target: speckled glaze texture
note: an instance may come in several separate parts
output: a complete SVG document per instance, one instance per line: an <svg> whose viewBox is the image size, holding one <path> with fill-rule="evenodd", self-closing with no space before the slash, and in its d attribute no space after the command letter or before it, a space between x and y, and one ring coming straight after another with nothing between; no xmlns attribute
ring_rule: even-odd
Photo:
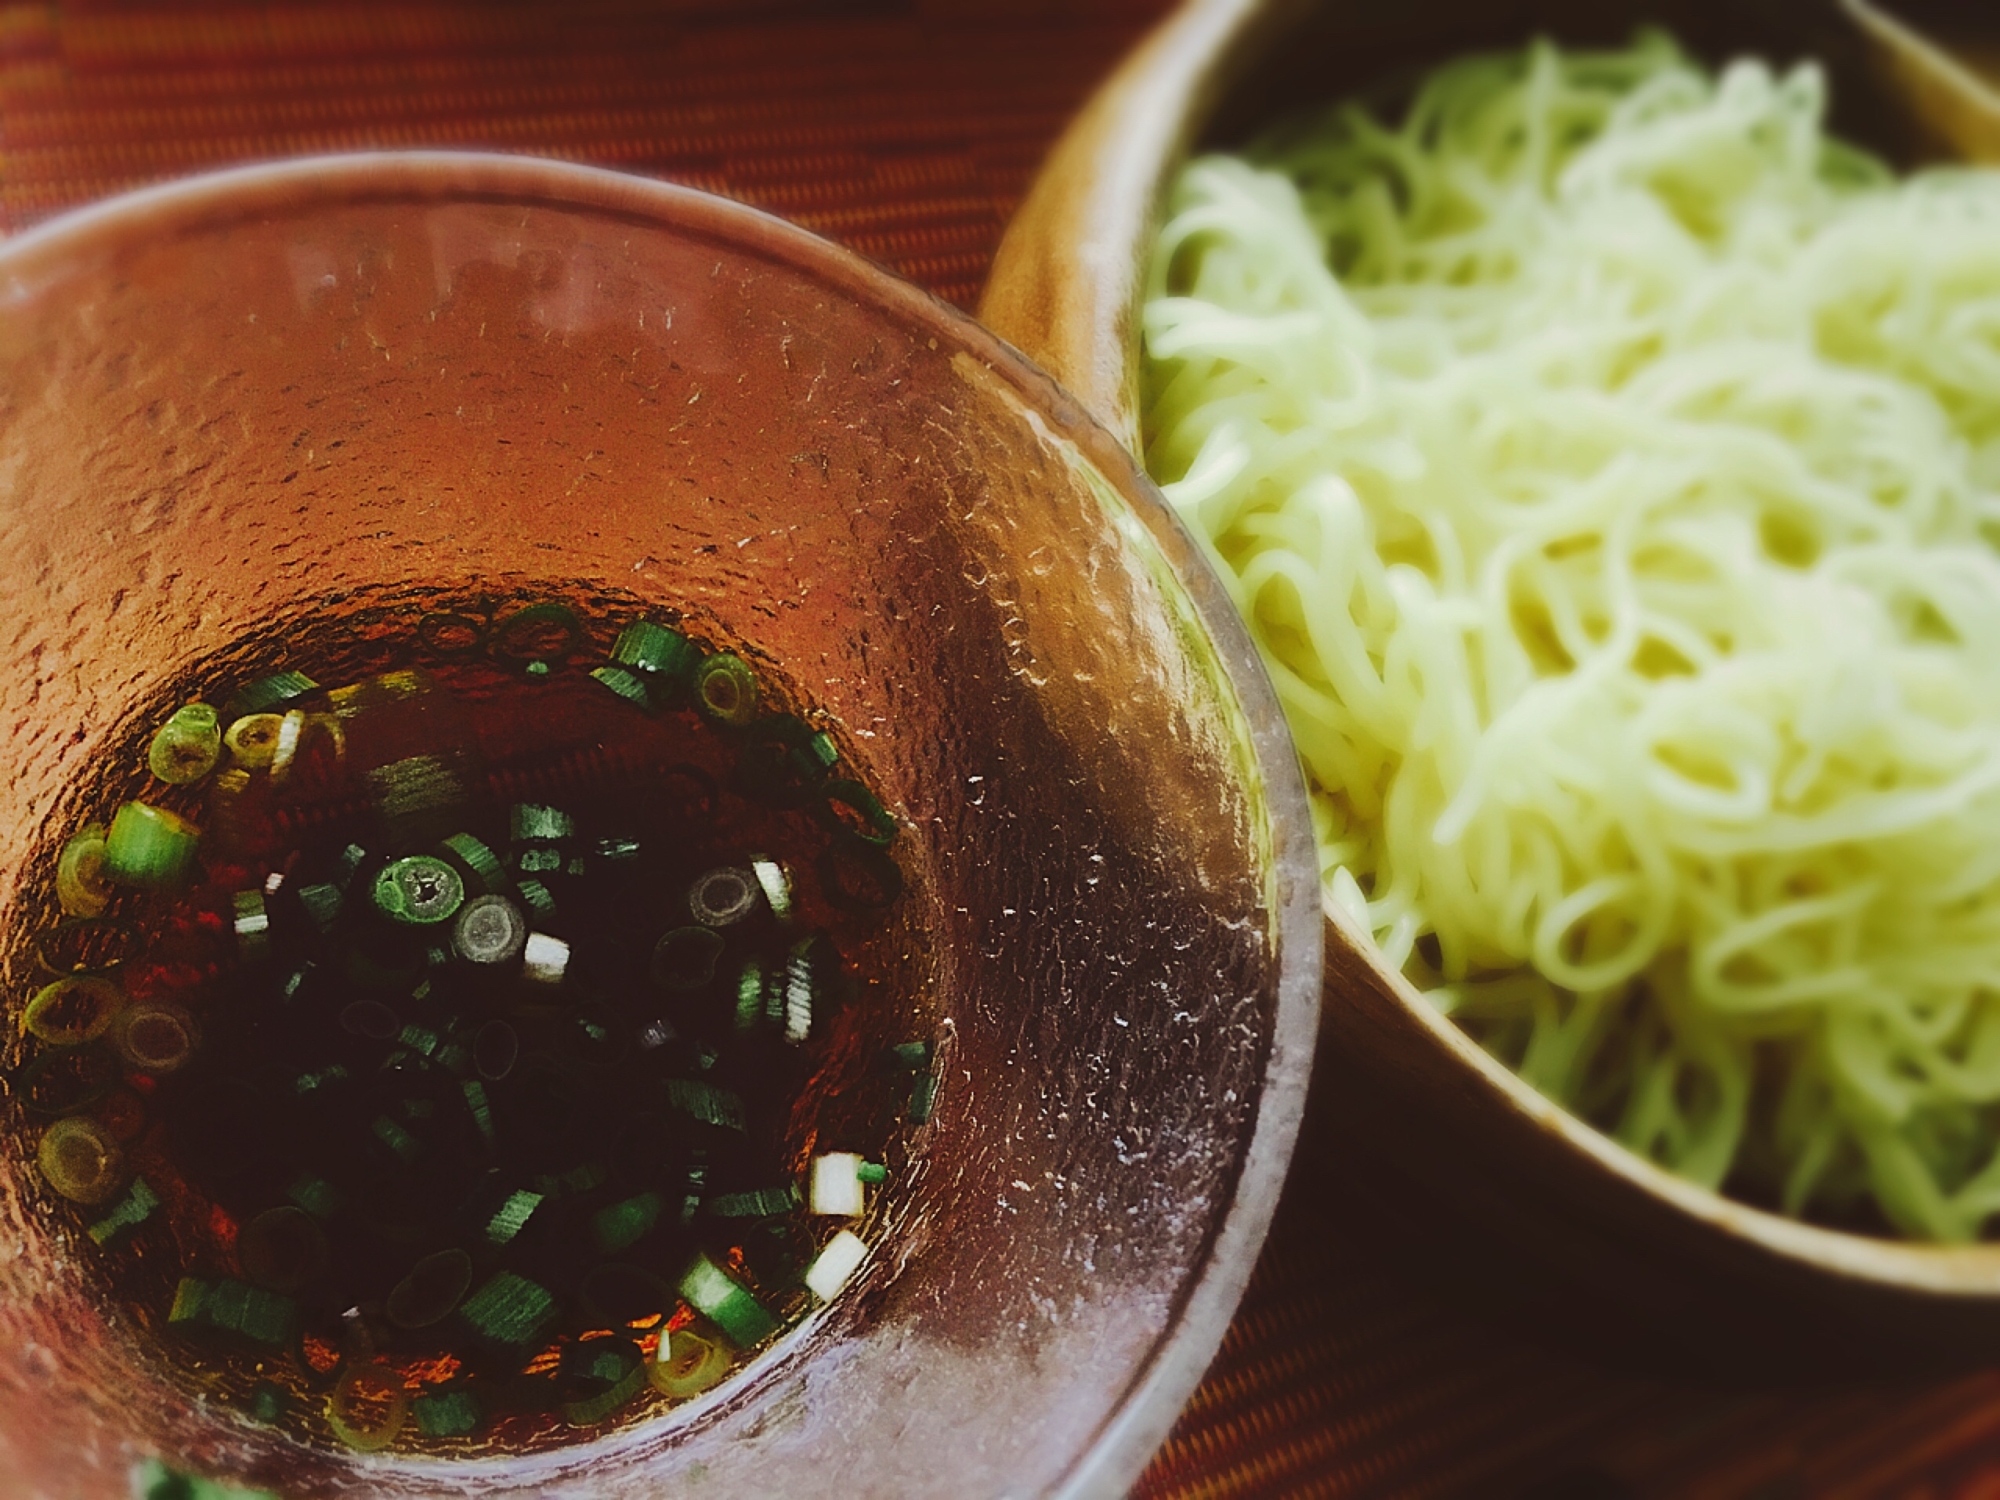
<svg viewBox="0 0 2000 1500"><path fill-rule="evenodd" d="M1316 885L1298 770L1249 648L1158 501L1121 452L1044 379L965 319L799 231L693 193L547 163L411 156L302 164L149 194L29 235L0 252L0 713L9 766L0 825L0 932L32 931L23 879L65 834L69 788L91 771L132 702L157 695L177 668L275 622L334 610L357 588L513 589L595 579L732 641L838 720L867 777L903 818L913 892L904 965L944 1024L941 1096L856 1289L716 1397L648 1425L548 1452L445 1463L306 1449L189 1397L190 1385L103 1296L93 1252L22 1160L0 1163L0 1467L10 1494L125 1495L132 1463L153 1453L304 1496L809 1494L1002 1495L1114 1492L1130 1481L1214 1350L1267 1224L1298 1120L1321 980ZM26 977L19 953L8 956L9 1005Z"/></svg>

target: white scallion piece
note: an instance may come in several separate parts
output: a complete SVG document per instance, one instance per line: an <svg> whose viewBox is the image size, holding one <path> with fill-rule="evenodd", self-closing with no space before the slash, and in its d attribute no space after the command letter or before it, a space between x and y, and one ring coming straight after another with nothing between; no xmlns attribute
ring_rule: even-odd
<svg viewBox="0 0 2000 1500"><path fill-rule="evenodd" d="M792 895L790 881L783 867L777 861L755 856L751 861L751 868L772 912L780 921L790 921L792 909Z"/></svg>
<svg viewBox="0 0 2000 1500"><path fill-rule="evenodd" d="M300 746L308 718L302 710L294 709L287 712L281 720L270 764L270 772L273 780L284 780Z"/></svg>
<svg viewBox="0 0 2000 1500"><path fill-rule="evenodd" d="M840 1230L819 1254L805 1273L805 1285L821 1301L831 1301L847 1283L866 1258L868 1248L865 1242L849 1230Z"/></svg>
<svg viewBox="0 0 2000 1500"><path fill-rule="evenodd" d="M523 949L523 977L531 982L551 986L562 984L570 955L570 947L566 941L544 933L532 933L527 936Z"/></svg>
<svg viewBox="0 0 2000 1500"><path fill-rule="evenodd" d="M856 1153L837 1152L820 1155L813 1160L809 1197L809 1211L815 1215L857 1217L865 1211L864 1191L859 1172L863 1159Z"/></svg>

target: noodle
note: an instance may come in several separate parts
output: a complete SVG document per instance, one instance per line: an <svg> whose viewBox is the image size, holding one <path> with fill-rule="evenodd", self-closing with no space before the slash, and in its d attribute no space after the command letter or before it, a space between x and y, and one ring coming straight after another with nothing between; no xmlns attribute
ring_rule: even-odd
<svg viewBox="0 0 2000 1500"><path fill-rule="evenodd" d="M1351 104L1180 174L1153 260L1143 319L1146 462L1218 564L1268 663L1310 776L1327 887L1430 998L1531 1083L1672 1171L1801 1213L1881 1216L1909 1236L1969 1241L2000 1211L2000 359L2000 175L1936 169L1903 181L1823 133L1823 76L1740 61L1711 77L1657 33L1614 53L1529 50L1454 62L1427 78L1398 124Z"/></svg>

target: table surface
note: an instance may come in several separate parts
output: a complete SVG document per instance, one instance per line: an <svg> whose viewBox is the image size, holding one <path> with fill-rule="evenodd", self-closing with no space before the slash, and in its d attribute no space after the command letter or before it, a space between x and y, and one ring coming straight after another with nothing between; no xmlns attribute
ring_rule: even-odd
<svg viewBox="0 0 2000 1500"><path fill-rule="evenodd" d="M521 0L504 4L347 0L187 5L148 0L0 0L0 233L126 187L246 160L367 147L439 146L532 152L656 175L745 199L845 243L964 307L973 304L1006 221L1067 117L1167 4L1156 0ZM2000 1498L2000 1371L1925 1382L1762 1384L1727 1368L1675 1376L1522 1329L1438 1284L1343 1184L1340 1143L1309 1128L1272 1235L1220 1354L1136 1493L1152 1500L1255 1495L1499 1497L1503 1500L1618 1500L1638 1496Z"/></svg>

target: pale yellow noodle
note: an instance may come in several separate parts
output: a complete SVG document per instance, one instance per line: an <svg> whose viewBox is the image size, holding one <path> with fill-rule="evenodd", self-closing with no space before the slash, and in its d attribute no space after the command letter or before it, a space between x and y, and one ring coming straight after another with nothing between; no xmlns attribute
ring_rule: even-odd
<svg viewBox="0 0 2000 1500"><path fill-rule="evenodd" d="M1903 1233L1956 1241L1981 1235L2000 1206L2000 312L2000 177L1938 170L1901 181L1824 134L1822 74L1739 62L1712 77L1657 33L1615 53L1524 52L1459 61L1430 76L1394 121L1349 105L1271 136L1244 157L1195 160L1175 184L1144 306L1147 463L1215 557L1269 664L1310 774L1328 887L1428 994L1533 1082L1675 1170L1807 1212L1876 1209Z"/></svg>

